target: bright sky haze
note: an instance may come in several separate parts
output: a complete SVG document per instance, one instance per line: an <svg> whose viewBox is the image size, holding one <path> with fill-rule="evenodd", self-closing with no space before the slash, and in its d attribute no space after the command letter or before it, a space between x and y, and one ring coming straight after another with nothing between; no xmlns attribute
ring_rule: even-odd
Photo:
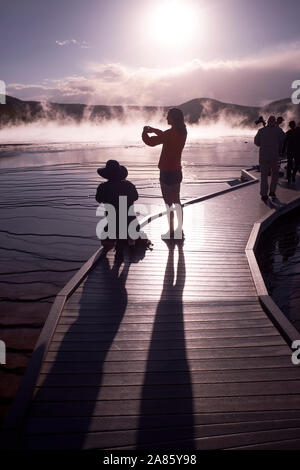
<svg viewBox="0 0 300 470"><path fill-rule="evenodd" d="M42 0L1 0L0 39L1 45L0 80L5 80L7 94L23 99L54 101L64 103L158 105L177 105L194 98L207 97L240 104L257 105L291 96L291 83L300 78L300 0L294 0L205 0L128 0L54 0L50 2Z"/></svg>

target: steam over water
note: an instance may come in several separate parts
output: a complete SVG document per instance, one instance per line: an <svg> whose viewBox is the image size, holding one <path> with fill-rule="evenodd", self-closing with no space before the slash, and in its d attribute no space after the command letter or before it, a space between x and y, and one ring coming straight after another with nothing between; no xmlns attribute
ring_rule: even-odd
<svg viewBox="0 0 300 470"><path fill-rule="evenodd" d="M141 113L131 111L126 118L122 120L118 119L104 120L97 122L85 120L77 124L70 118L63 119L59 115L57 120L49 121L42 120L28 124L7 127L0 129L0 145L11 144L33 144L37 145L50 144L57 144L72 145L76 147L81 144L88 144L94 146L120 146L141 144L140 136L144 125L150 124L154 127L165 129L169 127L159 111L151 116ZM199 142L199 139L216 139L222 137L235 136L254 135L255 131L237 127L237 122L243 119L225 117L220 116L206 124L196 124L188 126L188 140L190 144Z"/></svg>
<svg viewBox="0 0 300 470"><path fill-rule="evenodd" d="M148 124L166 129L166 125L157 121L145 123L141 121L123 124L112 121L100 126L86 123L79 126L72 124L60 126L54 124L13 127L0 130L0 204L1 210L0 245L1 264L0 269L0 300L1 306L0 337L7 344L7 366L0 371L0 418L4 415L15 393L27 363L56 294L80 267L99 247L99 241L96 236L96 225L99 220L96 216L97 203L94 198L97 186L102 181L95 171L109 159L117 159L128 167L129 179L136 184L140 197L139 201L145 205L140 214L144 215L149 211L163 206L158 179L157 164L161 147L151 148L145 147L140 137L143 125ZM203 127L189 126L187 144L183 154L184 182L182 186L182 199L185 200L226 188L229 183L240 177L241 169L257 164L257 152L253 144L253 131L246 136L244 131L236 131L219 124L215 127Z"/></svg>

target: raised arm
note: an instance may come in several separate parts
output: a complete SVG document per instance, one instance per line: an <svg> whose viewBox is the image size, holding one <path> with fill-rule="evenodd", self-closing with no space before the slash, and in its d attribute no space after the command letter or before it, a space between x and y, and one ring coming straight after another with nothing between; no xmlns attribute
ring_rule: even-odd
<svg viewBox="0 0 300 470"><path fill-rule="evenodd" d="M162 135L164 132L162 130L149 126L147 127L146 125L147 132L154 133L158 136Z"/></svg>
<svg viewBox="0 0 300 470"><path fill-rule="evenodd" d="M157 129L147 126L145 126L143 130L142 137L143 142L147 145L152 146L161 145L164 141L164 132L159 129ZM157 134L154 136L150 136L147 134L152 133Z"/></svg>

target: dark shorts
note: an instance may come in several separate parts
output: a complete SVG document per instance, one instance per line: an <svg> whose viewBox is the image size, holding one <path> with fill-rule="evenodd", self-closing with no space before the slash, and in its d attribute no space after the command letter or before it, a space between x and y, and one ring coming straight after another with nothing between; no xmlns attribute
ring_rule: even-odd
<svg viewBox="0 0 300 470"><path fill-rule="evenodd" d="M182 170L168 171L166 171L160 170L160 182L165 183L163 184L170 185L177 184L182 182Z"/></svg>

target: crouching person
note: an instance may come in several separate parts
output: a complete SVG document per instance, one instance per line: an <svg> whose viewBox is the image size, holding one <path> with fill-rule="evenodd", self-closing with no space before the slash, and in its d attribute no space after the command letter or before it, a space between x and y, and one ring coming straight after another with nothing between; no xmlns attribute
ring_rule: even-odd
<svg viewBox="0 0 300 470"><path fill-rule="evenodd" d="M100 176L108 181L100 184L97 189L96 198L97 202L104 204L106 211L106 218L107 222L100 232L97 226L97 234L100 239L105 250L108 251L115 246L116 251L116 255L119 259L123 257L123 250L126 245L133 247L135 243L134 233L129 232L129 226L134 228L135 232L139 232L139 227L134 210L133 205L138 198L138 193L134 184L127 180L128 171L125 166L120 165L118 161L114 160L108 160L104 168L99 168L97 171Z"/></svg>

